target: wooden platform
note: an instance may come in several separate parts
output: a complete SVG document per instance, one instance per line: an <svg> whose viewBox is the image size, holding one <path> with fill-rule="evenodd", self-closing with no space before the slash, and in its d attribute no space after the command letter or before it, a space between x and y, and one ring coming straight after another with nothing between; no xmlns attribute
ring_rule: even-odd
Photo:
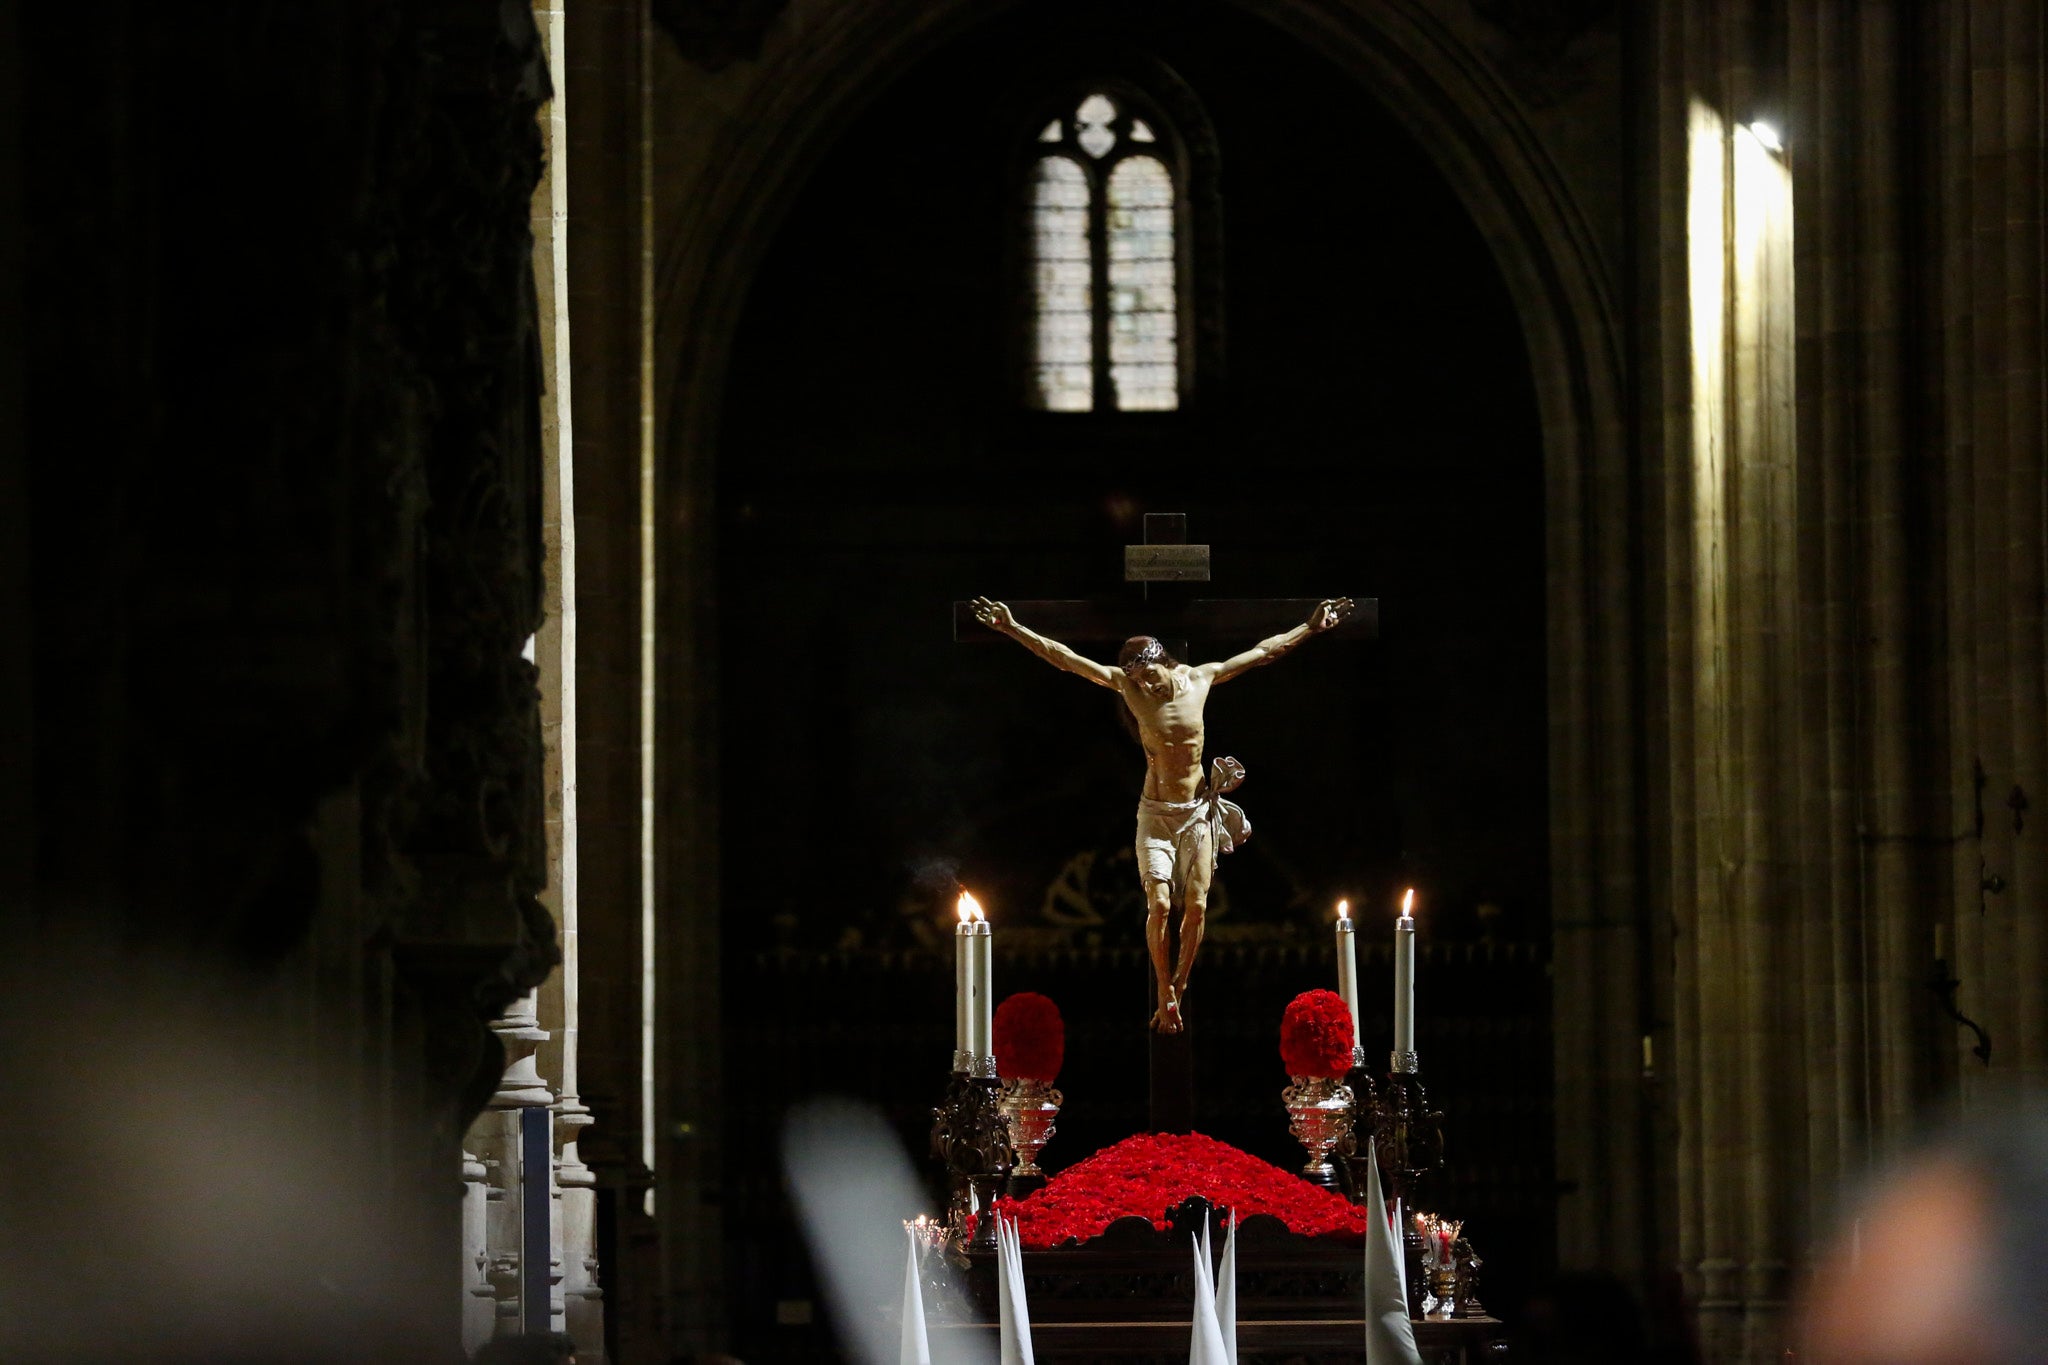
<svg viewBox="0 0 2048 1365"><path fill-rule="evenodd" d="M1032 1333L1034 1355L1039 1360L1185 1362L1189 1354L1190 1321L1039 1322L1034 1318ZM1257 1362L1365 1362L1363 1318L1336 1318L1239 1320L1238 1335L1241 1365ZM1456 1320L1421 1320L1413 1323L1420 1353L1432 1365L1479 1365L1481 1361L1507 1360L1500 1324L1492 1318ZM998 1347L995 1323L934 1325L930 1328L934 1361L996 1358Z"/></svg>
<svg viewBox="0 0 2048 1365"><path fill-rule="evenodd" d="M1197 1199L1173 1211L1171 1231L1161 1232L1139 1218L1120 1220L1090 1243L1023 1253L1023 1267L1035 1355L1042 1360L1186 1361L1194 1300L1191 1235L1207 1210ZM1274 1218L1252 1217L1238 1229L1238 1337L1243 1361L1364 1361L1364 1252L1359 1243L1295 1236ZM926 1261L926 1303L935 1361L965 1358L968 1349L993 1353L997 1320L994 1257L972 1254L964 1266L936 1254ZM1415 1320L1417 1340L1425 1361L1462 1365L1505 1359L1502 1325L1490 1317Z"/></svg>

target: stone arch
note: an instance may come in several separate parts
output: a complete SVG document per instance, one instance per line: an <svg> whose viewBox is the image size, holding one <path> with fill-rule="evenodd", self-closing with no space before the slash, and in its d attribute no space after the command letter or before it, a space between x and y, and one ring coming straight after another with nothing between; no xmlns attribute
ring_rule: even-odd
<svg viewBox="0 0 2048 1365"><path fill-rule="evenodd" d="M1419 0L1341 6L1321 0L1271 0L1254 11L1342 66L1427 148L1489 244L1522 322L1541 425L1545 464L1553 914L1559 975L1590 982L1597 967L1632 982L1642 975L1642 726L1634 687L1641 633L1626 371L1612 280L1619 277L1514 92L1475 50ZM773 52L730 117L688 202L658 207L656 338L657 715L660 750L656 819L657 905L691 904L693 924L670 931L662 965L664 1013L687 996L689 1020L716 1007L716 640L709 609L715 561L715 450L730 347L755 273L774 229L852 111L918 60L999 12L961 0L850 0L809 19L802 44ZM1559 1204L1562 1251L1601 1249L1612 1265L1654 1238L1629 1212L1647 1160L1628 1066L1643 1010L1635 990L1616 990L1558 1007L1556 1039L1559 1174L1586 1189Z"/></svg>

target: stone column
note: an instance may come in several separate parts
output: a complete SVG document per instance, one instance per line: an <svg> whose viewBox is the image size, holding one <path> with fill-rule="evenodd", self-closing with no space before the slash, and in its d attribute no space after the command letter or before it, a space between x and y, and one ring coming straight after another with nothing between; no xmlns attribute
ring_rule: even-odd
<svg viewBox="0 0 2048 1365"><path fill-rule="evenodd" d="M578 872L576 1093L596 1119L576 1151L590 1168L617 1233L605 1269L607 1330L627 1362L664 1362L674 1354L663 1332L664 1278L646 1199L654 1118L642 1105L651 1022L643 993L644 946L653 915L645 896L649 818L642 787L649 747L644 702L648 574L644 556L643 451L654 421L647 353L649 251L644 191L647 92L643 61L647 19L645 0L577 0L566 8L561 85L572 95L564 107L567 137L555 150L575 172L568 180L567 294L576 405L572 528L577 546L573 602L578 624L575 715Z"/></svg>
<svg viewBox="0 0 2048 1365"><path fill-rule="evenodd" d="M462 1222L462 1346L465 1354L472 1353L496 1331L496 1290L492 1282L488 1232L490 1216L489 1203L494 1196L502 1200L502 1189L494 1188L490 1169L484 1161L466 1149L462 1154L463 1207Z"/></svg>
<svg viewBox="0 0 2048 1365"><path fill-rule="evenodd" d="M1799 0L1775 12L1691 0L1662 10L1664 257L1690 261L1685 277L1662 282L1666 466L1661 476L1671 837L1667 887L1674 927L1680 1259L1700 1307L1703 1348L1713 1360L1777 1359L1788 1270L1807 1258L1840 1184L1903 1139L1929 1104L1965 1107L1998 1072L2038 1082L2048 1055L2040 835L2030 804L2047 779L2048 677L2041 651L2044 585L2041 14L2022 0L1922 8ZM1796 219L1789 276L1767 220L1745 216L1760 162L1746 139L1760 120L1777 122ZM1992 1035L1989 1066L1930 990L1935 925L1946 925L1960 1007Z"/></svg>
<svg viewBox="0 0 2048 1365"><path fill-rule="evenodd" d="M521 1178L521 1130L525 1111L550 1108L556 1098L539 1072L538 1050L550 1035L538 1026L534 994L517 1000L491 1027L506 1048L507 1068L485 1111L471 1127L465 1146L482 1160L489 1186L485 1222L486 1274L492 1289L495 1306L491 1336L513 1336L523 1330L522 1291L523 1192ZM554 1205L556 1190L551 1169L547 1186L550 1211L551 1243L558 1244L560 1223ZM550 1287L562 1282L559 1267L550 1266ZM556 1318L555 1305L550 1303L550 1321Z"/></svg>
<svg viewBox="0 0 2048 1365"><path fill-rule="evenodd" d="M2048 1080L2048 861L2042 846L2048 835L2048 700L2043 648L2044 528L2043 489L2043 19L2038 5L2020 0L1934 5L1916 37L1938 67L1922 121L1932 128L1937 177L1927 198L1936 300L1925 320L1941 340L1929 363L1943 420L1947 632L1950 820L1956 833L1945 878L1952 902L1959 1009L1984 1027L1993 1042L1989 1066L1971 1054L1974 1036L1944 1019L1942 1026L1966 1104L2006 1080L2039 1094Z"/></svg>
<svg viewBox="0 0 2048 1365"><path fill-rule="evenodd" d="M561 969L541 988L539 1007L552 1039L541 1047L549 1070L560 1078L561 1095L554 1107L557 1209L552 1221L563 1296L550 1313L553 1324L576 1340L582 1361L602 1361L604 1336L595 1244L596 1197L594 1177L577 1153L580 1130L594 1121L577 1090L581 952L579 924L577 761L577 581L569 296L567 84L564 57L566 18L562 0L533 0L534 16L549 69L552 97L539 114L546 163L533 199L534 262L544 383L542 402L542 531L544 543L543 624L536 638L547 789L548 881L542 898L555 919L563 954Z"/></svg>
<svg viewBox="0 0 2048 1365"><path fill-rule="evenodd" d="M1673 1022L1679 1263L1699 1312L1703 1353L1716 1361L1776 1358L1789 1288L1788 1193L1804 1176L1798 1110L1801 944L1797 830L1802 709L1792 705L1802 677L1800 451L1796 442L1792 182L1781 130L1758 125L1784 116L1780 74L1756 56L1771 51L1740 8L1697 2L1665 9L1661 98L1665 259L1684 263L1662 278L1665 407L1660 610L1669 658L1662 698L1670 747L1665 786L1670 824L1666 890L1674 936Z"/></svg>

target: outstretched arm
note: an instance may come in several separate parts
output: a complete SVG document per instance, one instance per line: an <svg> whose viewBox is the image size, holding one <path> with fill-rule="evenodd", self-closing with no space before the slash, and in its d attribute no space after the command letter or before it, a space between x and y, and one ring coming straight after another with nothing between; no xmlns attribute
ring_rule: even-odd
<svg viewBox="0 0 2048 1365"><path fill-rule="evenodd" d="M1013 639L1032 653L1054 666L1105 687L1116 688L1116 669L1081 656L1064 644L1037 633L1017 623L1005 604L977 597L970 604L977 620L1000 633Z"/></svg>
<svg viewBox="0 0 2048 1365"><path fill-rule="evenodd" d="M1304 623L1280 634L1267 638L1251 648L1226 660L1200 665L1197 671L1207 674L1212 684L1227 681L1248 670L1269 663L1295 648L1311 636L1333 628L1349 615L1353 608L1352 598L1324 599L1312 612Z"/></svg>

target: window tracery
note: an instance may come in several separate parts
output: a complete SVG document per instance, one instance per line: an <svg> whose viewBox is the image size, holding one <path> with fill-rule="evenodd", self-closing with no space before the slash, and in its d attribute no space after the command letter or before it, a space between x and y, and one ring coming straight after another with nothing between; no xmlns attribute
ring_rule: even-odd
<svg viewBox="0 0 2048 1365"><path fill-rule="evenodd" d="M1175 150L1156 115L1141 115L1127 98L1098 88L1082 96L1069 113L1045 123L1037 133L1029 196L1032 329L1030 400L1039 409L1058 412L1171 411L1180 407L1183 373L1185 213L1173 163Z"/></svg>

